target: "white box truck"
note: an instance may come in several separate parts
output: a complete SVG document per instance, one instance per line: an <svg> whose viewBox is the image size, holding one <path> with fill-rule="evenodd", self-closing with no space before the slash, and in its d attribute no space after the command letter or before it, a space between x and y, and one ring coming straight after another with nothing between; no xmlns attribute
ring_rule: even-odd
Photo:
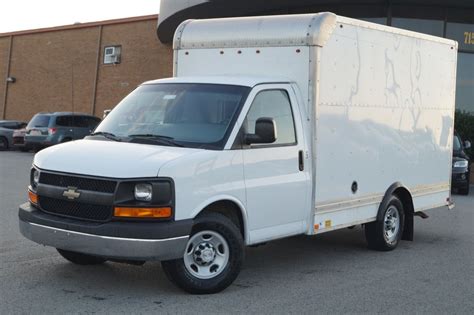
<svg viewBox="0 0 474 315"><path fill-rule="evenodd" d="M443 206L450 207L450 189L457 47L454 41L325 13L313 14L184 21L177 29L174 40L174 78L145 82L118 104L89 138L48 148L35 155L29 189L29 202L20 206L19 223L22 234L35 242L56 248L63 257L76 264L97 264L106 261L160 261L167 276L180 287L191 293L213 293L226 288L237 276L243 263L245 247L299 234L314 235L363 223L369 248L386 251L394 249L402 239L413 240L413 217L428 209Z"/></svg>

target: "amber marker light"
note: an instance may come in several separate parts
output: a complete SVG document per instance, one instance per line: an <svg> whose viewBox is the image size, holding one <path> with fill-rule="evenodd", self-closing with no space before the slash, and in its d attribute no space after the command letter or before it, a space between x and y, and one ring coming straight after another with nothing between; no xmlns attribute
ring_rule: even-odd
<svg viewBox="0 0 474 315"><path fill-rule="evenodd" d="M114 207L114 216L119 217L150 218L167 218L171 217L172 213L171 207L149 208L144 208L118 207Z"/></svg>
<svg viewBox="0 0 474 315"><path fill-rule="evenodd" d="M38 204L38 196L33 192L29 190L28 193L29 201L34 204Z"/></svg>

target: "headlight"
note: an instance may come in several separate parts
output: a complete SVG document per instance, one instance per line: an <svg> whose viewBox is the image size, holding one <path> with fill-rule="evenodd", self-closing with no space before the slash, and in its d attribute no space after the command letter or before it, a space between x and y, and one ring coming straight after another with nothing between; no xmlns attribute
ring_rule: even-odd
<svg viewBox="0 0 474 315"><path fill-rule="evenodd" d="M33 181L36 186L39 182L39 176L40 174L38 170L35 170L33 174Z"/></svg>
<svg viewBox="0 0 474 315"><path fill-rule="evenodd" d="M152 200L152 185L150 184L146 184L140 183L142 184L137 184L135 185L134 194L135 199L141 201L146 201L148 202Z"/></svg>
<svg viewBox="0 0 474 315"><path fill-rule="evenodd" d="M33 189L36 189L37 185L38 185L39 181L40 172L36 169L33 169L31 176L31 185Z"/></svg>
<svg viewBox="0 0 474 315"><path fill-rule="evenodd" d="M461 160L454 162L453 167L458 168L467 168L468 166L468 161L466 160Z"/></svg>

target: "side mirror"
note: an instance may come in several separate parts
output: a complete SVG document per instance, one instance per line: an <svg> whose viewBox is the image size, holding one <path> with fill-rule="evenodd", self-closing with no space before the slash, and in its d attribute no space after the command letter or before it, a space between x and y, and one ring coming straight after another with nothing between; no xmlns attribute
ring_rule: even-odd
<svg viewBox="0 0 474 315"><path fill-rule="evenodd" d="M277 134L276 125L273 118L266 117L262 117L256 120L255 127L255 134L245 134L244 138L247 145L253 144L257 144L274 143L277 138Z"/></svg>
<svg viewBox="0 0 474 315"><path fill-rule="evenodd" d="M466 149L470 149L471 147L471 142L469 140L465 140L464 144L464 148Z"/></svg>
<svg viewBox="0 0 474 315"><path fill-rule="evenodd" d="M102 119L106 118L111 111L111 109L107 109L103 111L103 118Z"/></svg>

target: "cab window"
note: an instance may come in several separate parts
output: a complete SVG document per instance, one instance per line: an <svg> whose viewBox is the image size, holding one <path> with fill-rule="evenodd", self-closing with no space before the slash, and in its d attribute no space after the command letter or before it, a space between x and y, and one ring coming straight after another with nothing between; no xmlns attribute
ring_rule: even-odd
<svg viewBox="0 0 474 315"><path fill-rule="evenodd" d="M253 101L248 113L244 122L244 133L255 134L255 124L258 118L265 117L273 118L275 122L277 132L276 142L269 144L252 144L253 147L262 146L289 145L296 144L296 137L293 113L292 112L289 96L286 90L278 89L273 90L265 90L258 93Z"/></svg>

